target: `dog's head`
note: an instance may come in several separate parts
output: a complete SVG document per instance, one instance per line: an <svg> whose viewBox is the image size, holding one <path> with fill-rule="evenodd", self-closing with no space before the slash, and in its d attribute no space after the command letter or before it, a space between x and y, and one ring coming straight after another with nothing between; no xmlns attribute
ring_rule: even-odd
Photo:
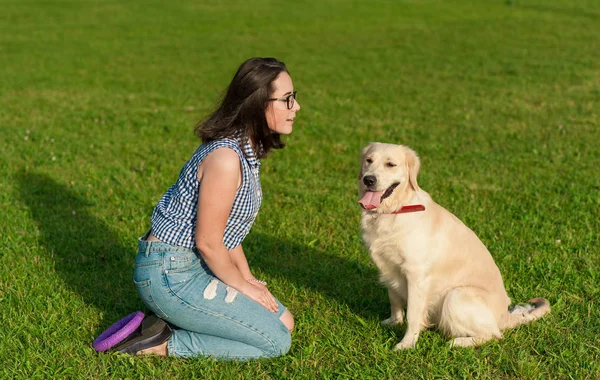
<svg viewBox="0 0 600 380"><path fill-rule="evenodd" d="M417 179L420 166L420 162L416 152L406 146L374 142L363 148L361 170L359 176L359 193L361 206L366 210L371 210L382 213L388 213L396 210L403 206L414 192L419 190Z"/></svg>

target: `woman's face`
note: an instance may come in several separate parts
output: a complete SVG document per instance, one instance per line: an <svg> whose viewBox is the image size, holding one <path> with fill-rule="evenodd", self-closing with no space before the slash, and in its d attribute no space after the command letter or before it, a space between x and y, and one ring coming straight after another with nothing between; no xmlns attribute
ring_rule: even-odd
<svg viewBox="0 0 600 380"><path fill-rule="evenodd" d="M291 109L288 109L286 101L278 100L271 100L266 111L266 119L270 130L276 133L287 135L291 133L293 128L293 122L297 112L300 108L299 102L295 101ZM278 99L286 98L294 92L294 88L291 78L288 73L282 71L273 82L274 89L271 99L279 98Z"/></svg>

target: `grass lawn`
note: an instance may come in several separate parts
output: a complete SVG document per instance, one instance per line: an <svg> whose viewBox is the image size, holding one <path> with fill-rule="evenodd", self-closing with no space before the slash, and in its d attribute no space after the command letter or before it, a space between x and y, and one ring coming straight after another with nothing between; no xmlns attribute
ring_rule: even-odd
<svg viewBox="0 0 600 380"><path fill-rule="evenodd" d="M514 378L600 378L600 252L600 3L596 0L457 0L453 1L413 0L228 1L0 0L0 378L262 378L293 379ZM199 359L158 358L96 353L91 347L92 339L118 319L143 307L131 280L138 237L148 230L152 209L199 143L192 129L215 105L238 65L250 56L273 56L287 62L302 106L287 147L262 162L263 210L243 245L256 275L267 280L273 293L296 315L291 353L282 358L241 363ZM546 296L554 309L545 319L505 332L504 338L475 349L450 349L447 340L434 330L423 333L414 351L392 352L405 327L384 328L378 322L388 316L388 299L360 238L356 180L360 149L370 141L401 143L413 147L422 157L419 185L474 230L493 253L513 302Z"/></svg>

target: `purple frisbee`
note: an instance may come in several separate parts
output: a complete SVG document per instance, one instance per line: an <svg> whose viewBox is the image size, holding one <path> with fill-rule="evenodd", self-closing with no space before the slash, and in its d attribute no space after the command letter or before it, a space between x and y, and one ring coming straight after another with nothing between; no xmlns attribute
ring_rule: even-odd
<svg viewBox="0 0 600 380"><path fill-rule="evenodd" d="M107 329L99 336L95 339L92 345L96 351L101 352L108 350L122 341L138 328L144 318L144 313L141 311L137 311L125 317L114 324Z"/></svg>

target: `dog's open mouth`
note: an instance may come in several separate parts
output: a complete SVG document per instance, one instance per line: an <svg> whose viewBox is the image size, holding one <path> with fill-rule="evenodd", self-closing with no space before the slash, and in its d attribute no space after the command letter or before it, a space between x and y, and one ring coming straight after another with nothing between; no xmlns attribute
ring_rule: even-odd
<svg viewBox="0 0 600 380"><path fill-rule="evenodd" d="M370 210L374 209L380 206L380 203L385 199L390 196L394 190L400 183L394 183L384 191L369 191L367 190L363 196L359 201L359 203L363 209Z"/></svg>

